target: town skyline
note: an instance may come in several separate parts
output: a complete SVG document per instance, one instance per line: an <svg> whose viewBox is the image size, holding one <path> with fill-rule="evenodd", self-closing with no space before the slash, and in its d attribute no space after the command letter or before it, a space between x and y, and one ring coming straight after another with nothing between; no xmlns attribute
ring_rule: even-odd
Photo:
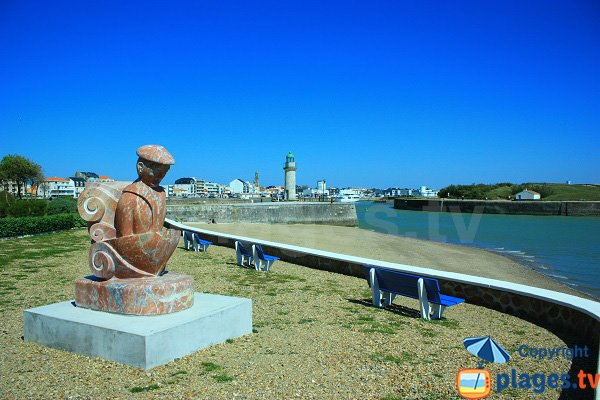
<svg viewBox="0 0 600 400"><path fill-rule="evenodd" d="M424 186L430 189L438 189L452 185L491 184L501 183L500 181L488 182L484 181L470 182L449 182L439 185L432 185L425 181L413 184L398 181L388 185L380 186L369 184L353 184L349 178L350 184L337 184L328 180L326 176L322 176L314 181L299 180L297 184L298 187L316 188L319 181L327 181L328 187L341 188L354 188L377 189L383 190L390 189L417 189ZM226 186L232 181L238 179L251 183L253 180L246 174L243 176L227 177L223 180L212 179L203 175L185 174L175 177L170 170L163 180L160 186L171 186L175 184L177 180L188 178L192 178L210 183L215 183ZM74 170L73 172L62 175L56 174L48 174L42 166L44 173L44 178L55 178L68 179L74 177L79 173L84 172L90 172L96 174L102 178L117 181L132 181L136 179L135 177L120 179L114 176L92 170L81 168ZM528 182L533 183L553 183L586 184L599 185L599 183L591 182L575 182L569 179L563 182L559 181L535 181L531 180L509 181L504 181L516 184L520 184ZM264 182L261 171L255 170L252 174L260 173L261 179L261 187L284 187L284 178L283 173L279 182ZM7 154L2 154L1 158Z"/></svg>
<svg viewBox="0 0 600 400"><path fill-rule="evenodd" d="M400 2L362 3L211 3L145 4L142 19L138 2L92 7L74 2L33 4L26 1L5 3L0 14L0 47L5 65L0 72L0 129L2 154L20 154L42 165L47 176L67 176L77 170L96 171L122 181L135 179L135 149L146 144L162 144L177 160L166 180L192 175L223 183L237 177L249 179L257 169L266 183L282 183L284 156L291 150L297 157L299 182L311 183L324 178L341 186L393 187L402 181L406 186L509 182L553 182L600 183L600 108L597 95L600 91L599 10L592 1L579 0L571 2L415 3Z"/></svg>

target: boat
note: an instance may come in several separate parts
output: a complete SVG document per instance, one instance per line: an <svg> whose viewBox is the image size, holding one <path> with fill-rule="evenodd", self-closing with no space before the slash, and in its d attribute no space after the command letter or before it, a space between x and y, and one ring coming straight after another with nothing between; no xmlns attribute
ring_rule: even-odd
<svg viewBox="0 0 600 400"><path fill-rule="evenodd" d="M335 202L348 203L352 202L356 202L360 200L360 196L355 194L346 194L342 195L339 195L335 197Z"/></svg>

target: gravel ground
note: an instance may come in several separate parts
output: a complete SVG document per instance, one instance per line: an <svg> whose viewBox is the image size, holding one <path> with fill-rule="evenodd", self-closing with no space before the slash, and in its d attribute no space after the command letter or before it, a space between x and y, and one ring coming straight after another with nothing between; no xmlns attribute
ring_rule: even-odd
<svg viewBox="0 0 600 400"><path fill-rule="evenodd" d="M417 300L397 298L391 311L370 307L370 293L366 281L277 261L269 274L235 266L235 254L232 249L212 246L206 254L176 249L167 269L190 274L195 278L197 291L252 298L255 333L219 345L213 346L147 372L136 368L56 350L23 341L22 311L26 309L73 298L74 280L89 273L87 258L89 238L85 229L61 233L0 242L0 344L3 350L0 360L0 398L100 398L289 399L457 399L454 380L458 369L476 367L478 359L463 348L462 339L469 336L490 335L512 353L513 359L506 365L486 365L495 383L497 373L509 373L514 368L519 373L567 373L571 363L561 357L550 361L519 357L515 350L523 344L539 347L562 347L566 344L555 335L524 320L470 304L462 304L448 309L442 321L423 321L417 314ZM508 389L492 398L557 399L560 392L549 389L538 395L530 389Z"/></svg>

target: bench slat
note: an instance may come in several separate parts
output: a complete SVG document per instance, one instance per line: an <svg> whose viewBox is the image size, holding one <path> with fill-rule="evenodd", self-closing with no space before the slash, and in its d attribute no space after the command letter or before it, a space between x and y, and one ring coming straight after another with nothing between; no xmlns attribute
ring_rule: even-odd
<svg viewBox="0 0 600 400"><path fill-rule="evenodd" d="M459 304L464 302L465 300L460 298L454 297L447 295L440 294L440 300L441 300L440 304L448 307L454 305Z"/></svg>

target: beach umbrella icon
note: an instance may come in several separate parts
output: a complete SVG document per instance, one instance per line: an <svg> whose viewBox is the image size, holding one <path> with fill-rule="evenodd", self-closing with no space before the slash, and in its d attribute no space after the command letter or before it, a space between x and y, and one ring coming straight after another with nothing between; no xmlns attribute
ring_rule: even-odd
<svg viewBox="0 0 600 400"><path fill-rule="evenodd" d="M511 358L507 351L504 349L489 336L483 336L479 337L464 338L463 342L465 348L471 353L486 361L494 363L505 363Z"/></svg>

